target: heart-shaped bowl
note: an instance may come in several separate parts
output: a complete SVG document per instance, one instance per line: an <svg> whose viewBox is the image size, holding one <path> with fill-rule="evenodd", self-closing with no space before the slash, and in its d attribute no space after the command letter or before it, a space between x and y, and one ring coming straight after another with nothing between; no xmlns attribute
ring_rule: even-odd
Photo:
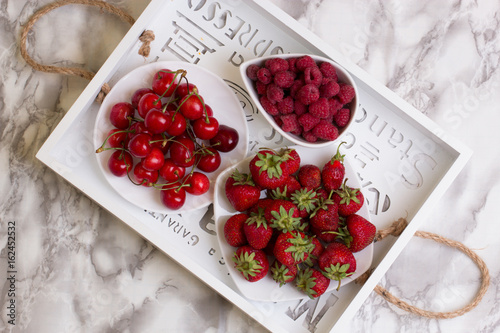
<svg viewBox="0 0 500 333"><path fill-rule="evenodd" d="M332 60L327 58L310 54L280 54L248 60L240 65L240 73L249 94L257 107L274 129L287 139L295 144L310 148L319 148L340 142L355 118L359 102L358 90L354 80L347 70ZM303 85L308 84L317 85L320 99L324 98L329 102L330 114L325 118L321 118L332 124L337 128L338 134L334 139L331 135L324 139L319 138L314 141L314 130L309 128L316 120L311 115L317 116L319 112L310 112L313 103L305 105L301 103L297 106L298 95L305 95L301 93L297 94L297 87L283 87L283 76L288 80L287 73L278 75L282 79L277 79L275 74L281 71L293 72L294 84L300 85L297 81L301 81ZM343 103L345 99L338 93L331 96L335 89L331 87L332 83L328 83L330 86L326 86L327 82L335 79L331 74L331 67L335 69L336 82L341 86L347 85L353 88L341 88L353 91L355 96L349 102ZM349 109L349 121L343 126L338 126L333 115L339 113L339 109ZM318 82L318 71L310 69L306 71L303 66L307 66L307 60L297 61L304 57L310 57L320 70L322 84ZM289 107L281 107L287 104L278 106L281 93L275 86L281 88L284 100L291 96L294 106L292 113ZM275 58L285 59L289 65L287 69L272 64ZM314 106L315 110L324 107L325 103ZM300 129L290 131L290 127L295 129L298 121ZM262 69L258 79L256 72ZM291 115L296 114L297 123ZM332 66L321 65L323 63L331 64ZM287 110L284 114L278 110ZM306 113L310 113L309 116L302 116ZM281 125L286 122L286 128ZM299 69L295 65L300 63ZM320 66L326 66L322 70ZM270 75L269 79L264 78ZM270 79L269 83L264 82ZM303 127L300 123L306 124Z"/></svg>

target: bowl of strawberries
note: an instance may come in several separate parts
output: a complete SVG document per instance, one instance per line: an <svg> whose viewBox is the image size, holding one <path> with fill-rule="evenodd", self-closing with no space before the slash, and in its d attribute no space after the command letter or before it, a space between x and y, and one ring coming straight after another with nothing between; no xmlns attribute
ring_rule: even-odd
<svg viewBox="0 0 500 333"><path fill-rule="evenodd" d="M314 55L304 54L282 54L252 59L241 64L240 71L244 83L253 101L269 123L284 137L295 144L311 148L320 148L339 141L352 123L358 108L358 92L354 79L344 68L330 59Z"/></svg>
<svg viewBox="0 0 500 333"><path fill-rule="evenodd" d="M340 150L341 144L336 149L331 146L314 149L298 146L285 147L276 149L265 148L223 171L216 180L214 199L214 212L218 241L231 277L242 294L252 300L277 302L308 298L316 298L328 292L333 292L353 281L370 268L373 257L373 244L376 228L370 221L370 215L355 171Z"/></svg>

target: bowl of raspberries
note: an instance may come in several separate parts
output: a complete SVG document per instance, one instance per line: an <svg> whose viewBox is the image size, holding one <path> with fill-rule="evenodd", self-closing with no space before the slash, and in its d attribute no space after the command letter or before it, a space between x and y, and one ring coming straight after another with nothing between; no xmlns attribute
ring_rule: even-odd
<svg viewBox="0 0 500 333"><path fill-rule="evenodd" d="M241 64L240 71L245 85L251 97L259 109L272 126L285 138L298 145L313 148L323 147L338 141L347 130L354 118L358 104L358 97L356 84L350 74L343 68L330 59L314 55L302 54L283 54L252 59Z"/></svg>

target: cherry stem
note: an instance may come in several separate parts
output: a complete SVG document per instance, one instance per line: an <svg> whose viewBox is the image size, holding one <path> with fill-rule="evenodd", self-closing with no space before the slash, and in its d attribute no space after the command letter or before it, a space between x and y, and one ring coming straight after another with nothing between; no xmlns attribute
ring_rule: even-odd
<svg viewBox="0 0 500 333"><path fill-rule="evenodd" d="M108 150L114 150L112 149L120 150L124 150L124 148L116 147L111 147L105 148L105 146L109 139L114 135L124 133L130 133L133 131L127 130L120 130L122 131L117 131L112 133L107 136L103 143L96 151L96 153L99 153Z"/></svg>

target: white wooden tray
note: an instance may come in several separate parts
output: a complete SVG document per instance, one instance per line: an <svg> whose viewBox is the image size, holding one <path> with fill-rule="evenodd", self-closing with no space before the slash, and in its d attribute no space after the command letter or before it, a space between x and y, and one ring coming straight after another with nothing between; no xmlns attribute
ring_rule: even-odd
<svg viewBox="0 0 500 333"><path fill-rule="evenodd" d="M220 0L216 1L153 0L126 35L50 136L37 154L39 159L68 181L194 274L269 330L281 332L328 332L346 323L355 313L413 235L433 205L454 180L471 155L469 150L447 135L430 120L386 88L275 6L266 1ZM228 275L228 269L222 259L215 232L212 206L181 215L175 214L167 215L143 210L132 205L117 195L104 179L94 156L93 128L99 105L93 101L104 83L112 85L128 72L146 63L165 60L184 61L204 67L223 78L239 98L243 106L249 129L249 155L262 146L283 146L289 144L267 124L243 88L238 67L244 60L276 53L311 53L330 58L345 67L354 77L360 92L359 100L361 111L346 139L345 149L358 173L373 222L379 228L383 228L399 217L408 217L409 225L400 237L375 244L373 263L375 270L364 285L348 284L338 292L326 294L318 299L271 303L250 301L241 295ZM137 53L140 45L138 38L143 30L153 30L156 36L149 58L145 59Z"/></svg>

